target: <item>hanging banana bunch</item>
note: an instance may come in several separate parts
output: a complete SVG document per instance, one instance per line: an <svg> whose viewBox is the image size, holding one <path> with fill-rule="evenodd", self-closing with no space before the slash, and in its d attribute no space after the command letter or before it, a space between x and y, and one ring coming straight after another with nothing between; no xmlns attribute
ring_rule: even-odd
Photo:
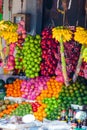
<svg viewBox="0 0 87 130"><path fill-rule="evenodd" d="M87 30L81 27L76 27L76 32L74 34L74 40L79 43L83 45L87 45Z"/></svg>
<svg viewBox="0 0 87 130"><path fill-rule="evenodd" d="M85 61L87 61L87 47L86 49L87 43L87 30L82 27L76 27L76 30L74 34L74 40L77 42L79 42L77 43L82 45L79 58L78 62L75 73L73 77L73 82L75 82L77 78L80 71L80 70L82 63L83 59Z"/></svg>
<svg viewBox="0 0 87 130"><path fill-rule="evenodd" d="M66 28L62 26L58 27L56 27L52 29L52 37L56 39L60 44L60 49L61 59L62 71L64 79L64 82L66 86L69 86L69 81L66 68L66 63L64 53L64 42L70 41L72 38L72 36L73 32L68 28Z"/></svg>
<svg viewBox="0 0 87 130"><path fill-rule="evenodd" d="M10 21L4 21L4 20L0 22L0 37L4 38L4 40L5 40L7 45L9 45L10 44L18 41L18 37L17 28L18 28L17 24L15 24Z"/></svg>
<svg viewBox="0 0 87 130"><path fill-rule="evenodd" d="M52 29L52 37L56 39L58 42L60 39L62 35L63 38L63 42L69 41L73 38L72 37L73 32L68 28L62 27L64 26L58 26L60 27L56 27Z"/></svg>

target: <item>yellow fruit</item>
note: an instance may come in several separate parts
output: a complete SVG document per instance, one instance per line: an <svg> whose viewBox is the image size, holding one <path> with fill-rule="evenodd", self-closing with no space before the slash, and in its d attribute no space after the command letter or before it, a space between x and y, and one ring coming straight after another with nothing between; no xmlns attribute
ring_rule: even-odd
<svg viewBox="0 0 87 130"><path fill-rule="evenodd" d="M74 37L75 41L80 42L78 43L83 44L87 45L87 30L81 27L76 27L76 32L74 33Z"/></svg>
<svg viewBox="0 0 87 130"><path fill-rule="evenodd" d="M73 35L72 31L71 31L67 28L60 27L56 27L52 29L52 37L56 39L58 41L60 41L61 37L63 37L63 42L70 41L72 38L72 33Z"/></svg>
<svg viewBox="0 0 87 130"><path fill-rule="evenodd" d="M4 38L7 42L7 44L9 44L13 42L17 42L18 38L17 29L17 25L13 23L12 23L9 21L1 21L0 24L0 28L1 32L0 33L0 37Z"/></svg>

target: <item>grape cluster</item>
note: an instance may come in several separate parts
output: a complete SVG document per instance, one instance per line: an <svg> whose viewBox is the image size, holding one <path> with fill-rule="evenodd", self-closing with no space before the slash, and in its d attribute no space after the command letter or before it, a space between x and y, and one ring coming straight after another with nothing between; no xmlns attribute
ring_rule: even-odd
<svg viewBox="0 0 87 130"><path fill-rule="evenodd" d="M80 53L81 46L77 43L73 41L68 42L64 43L64 45L65 51L64 49L65 53L64 51L66 60L67 68L67 72L69 77L71 78L74 72L75 72L76 66L77 65Z"/></svg>
<svg viewBox="0 0 87 130"><path fill-rule="evenodd" d="M86 80L87 78L87 62L82 62L81 68L79 74L79 76L84 77Z"/></svg>

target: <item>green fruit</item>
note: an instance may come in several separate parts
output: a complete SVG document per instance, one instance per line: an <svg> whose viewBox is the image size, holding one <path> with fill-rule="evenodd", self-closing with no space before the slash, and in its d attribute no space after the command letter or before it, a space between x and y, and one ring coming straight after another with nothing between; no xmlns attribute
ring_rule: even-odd
<svg viewBox="0 0 87 130"><path fill-rule="evenodd" d="M40 35L37 34L35 37L36 39L40 40L41 39Z"/></svg>
<svg viewBox="0 0 87 130"><path fill-rule="evenodd" d="M25 41L26 43L29 39L27 36L25 39Z"/></svg>

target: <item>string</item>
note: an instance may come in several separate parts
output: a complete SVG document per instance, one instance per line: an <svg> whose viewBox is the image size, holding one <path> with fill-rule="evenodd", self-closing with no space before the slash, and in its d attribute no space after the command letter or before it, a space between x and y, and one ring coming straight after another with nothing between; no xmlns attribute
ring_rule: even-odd
<svg viewBox="0 0 87 130"><path fill-rule="evenodd" d="M71 8L72 0L69 1L68 9L70 9Z"/></svg>
<svg viewBox="0 0 87 130"><path fill-rule="evenodd" d="M59 0L57 0L57 10L59 7Z"/></svg>

